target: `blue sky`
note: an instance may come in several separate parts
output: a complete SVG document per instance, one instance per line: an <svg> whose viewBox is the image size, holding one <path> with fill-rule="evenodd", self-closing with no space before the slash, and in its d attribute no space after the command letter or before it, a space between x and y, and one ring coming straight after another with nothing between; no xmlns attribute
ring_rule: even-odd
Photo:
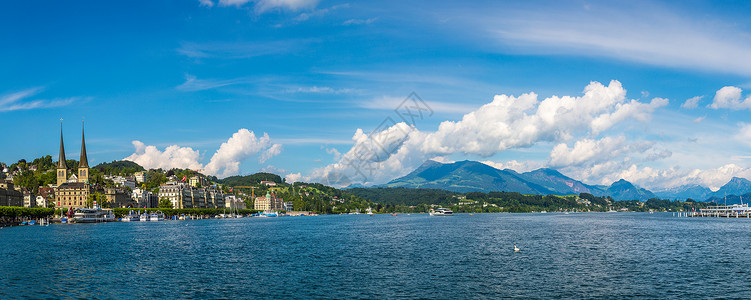
<svg viewBox="0 0 751 300"><path fill-rule="evenodd" d="M427 158L446 162L468 159L522 171L549 166L589 183L604 184L623 178L656 190L692 183L716 188L734 176L751 178L749 111L751 107L751 4L745 1L619 2L560 1L506 2L379 1L367 2L288 0L206 0L190 1L75 2L21 1L6 3L0 14L0 119L6 130L0 146L0 161L8 163L49 154L57 157L60 117L63 121L67 155L75 158L80 147L81 119L85 118L89 160L92 164L128 158L150 167L188 167L223 176L269 170L294 180L320 181L342 186L352 182L381 183L410 172ZM413 124L394 125L391 146L381 155L365 157L356 152L372 142L366 135L390 118L400 120L394 109L414 91L433 112ZM376 167L366 175L346 163L356 160ZM555 97L579 97L569 106ZM587 102L584 90L591 90L594 98ZM513 96L508 102L495 95Z"/></svg>

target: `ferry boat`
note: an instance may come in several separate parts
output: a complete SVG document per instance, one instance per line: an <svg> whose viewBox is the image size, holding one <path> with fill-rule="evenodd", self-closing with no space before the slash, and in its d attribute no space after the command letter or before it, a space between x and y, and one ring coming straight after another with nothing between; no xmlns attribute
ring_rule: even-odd
<svg viewBox="0 0 751 300"><path fill-rule="evenodd" d="M93 208L80 208L75 211L73 219L76 223L89 223L110 222L115 221L115 217L113 212L109 209L102 209L95 204Z"/></svg>
<svg viewBox="0 0 751 300"><path fill-rule="evenodd" d="M453 214L453 212L449 209L443 208L439 208L432 212L430 212L430 216L452 216Z"/></svg>

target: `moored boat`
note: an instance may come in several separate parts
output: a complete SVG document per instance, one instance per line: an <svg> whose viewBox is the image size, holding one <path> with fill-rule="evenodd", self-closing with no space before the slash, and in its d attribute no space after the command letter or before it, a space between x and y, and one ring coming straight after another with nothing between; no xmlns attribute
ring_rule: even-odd
<svg viewBox="0 0 751 300"><path fill-rule="evenodd" d="M135 213L131 210L128 215L122 217L120 221L125 222L139 221L139 214Z"/></svg>
<svg viewBox="0 0 751 300"><path fill-rule="evenodd" d="M449 209L443 208L439 208L430 213L430 216L452 216L453 214L453 212Z"/></svg>
<svg viewBox="0 0 751 300"><path fill-rule="evenodd" d="M158 212L153 212L149 214L149 221L163 221L165 217L164 213L160 211L156 211Z"/></svg>
<svg viewBox="0 0 751 300"><path fill-rule="evenodd" d="M113 212L109 209L102 209L95 204L93 208L80 208L76 210L73 217L73 221L77 223L89 223L110 222L115 221L115 217Z"/></svg>

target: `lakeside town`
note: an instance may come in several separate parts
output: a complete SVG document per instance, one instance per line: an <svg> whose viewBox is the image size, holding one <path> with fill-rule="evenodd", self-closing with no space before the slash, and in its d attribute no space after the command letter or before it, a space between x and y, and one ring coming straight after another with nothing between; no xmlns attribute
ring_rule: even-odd
<svg viewBox="0 0 751 300"><path fill-rule="evenodd" d="M657 211L674 212L697 211L708 207L711 203L692 201L673 201L654 198L646 201L632 200L615 200L608 196L597 196L586 193L575 195L527 195L514 192L477 192L461 193L435 189L388 188L354 188L343 190L317 183L286 182L280 176L269 173L259 173L243 176L232 176L222 179L202 174L203 170L175 169L168 170L154 169L147 170L132 161L119 161L100 164L92 168L88 162L85 135L82 127L79 160L66 159L65 146L61 127L58 159L55 163L49 155L29 161L22 160L10 165L0 163L0 208L45 209L0 213L2 227L38 220L61 222L74 221L73 215L92 208L108 210L108 216L96 216L93 221L108 219L133 219L142 215L161 214L155 219L172 219L213 218L244 215L249 216L300 216L321 214L400 213L427 213L443 207L460 213L503 212L653 212Z"/></svg>
<svg viewBox="0 0 751 300"><path fill-rule="evenodd" d="M215 178L199 173L200 170L173 170L123 171L127 167L104 173L89 166L84 132L81 133L81 144L80 159L71 167L65 153L65 145L61 128L59 155L57 162L53 164L50 155L29 163L24 160L10 166L2 164L0 168L0 207L54 208L59 220L77 210L96 207L132 209L143 209L186 210L196 214L219 210L242 211L249 213L264 213L268 215L283 213L287 215L309 215L314 213L310 211L295 211L293 201L284 201L277 193L289 193L285 187L278 186L281 182L280 177L269 173L271 180L260 180L249 185L228 187L210 180ZM310 195L306 185L300 185L296 193L302 198ZM21 176L31 177L39 186L22 186L27 180ZM39 184L40 180L45 182L45 177L55 176L53 183ZM33 174L42 174L38 180ZM23 184L15 186L14 181ZM6 225L13 222L5 221Z"/></svg>

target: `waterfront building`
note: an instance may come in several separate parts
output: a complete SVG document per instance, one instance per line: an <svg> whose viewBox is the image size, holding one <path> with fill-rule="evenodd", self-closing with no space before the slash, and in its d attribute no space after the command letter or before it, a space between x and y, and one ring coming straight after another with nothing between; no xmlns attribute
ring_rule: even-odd
<svg viewBox="0 0 751 300"><path fill-rule="evenodd" d="M6 180L4 181L0 180L0 206L23 206L24 202L23 196L22 192L15 189L12 181Z"/></svg>
<svg viewBox="0 0 751 300"><path fill-rule="evenodd" d="M254 209L261 211L278 211L284 209L283 201L281 198L277 198L275 194L268 191L265 197L257 197L254 202Z"/></svg>
<svg viewBox="0 0 751 300"><path fill-rule="evenodd" d="M204 189L190 188L192 195L192 208L207 208L206 205L206 190Z"/></svg>
<svg viewBox="0 0 751 300"><path fill-rule="evenodd" d="M25 190L21 193L23 193L23 206L26 207L36 207L36 197L34 197L31 193L31 192Z"/></svg>
<svg viewBox="0 0 751 300"><path fill-rule="evenodd" d="M246 203L239 197L233 194L226 194L224 197L225 208L230 209L246 209L247 207Z"/></svg>
<svg viewBox="0 0 751 300"><path fill-rule="evenodd" d="M131 197L135 203L136 202L138 207L145 208L157 208L159 199L158 195L146 190L138 188L132 191Z"/></svg>
<svg viewBox="0 0 751 300"><path fill-rule="evenodd" d="M293 202L284 202L283 204L284 210L289 212L294 210Z"/></svg>
<svg viewBox="0 0 751 300"><path fill-rule="evenodd" d="M225 206L225 196L221 190L209 189L207 191L207 206L210 208L224 208Z"/></svg>
<svg viewBox="0 0 751 300"><path fill-rule="evenodd" d="M183 183L179 183L175 181L171 181L159 186L158 199L167 198L171 203L173 208L179 209L186 208L193 208L192 189Z"/></svg>

